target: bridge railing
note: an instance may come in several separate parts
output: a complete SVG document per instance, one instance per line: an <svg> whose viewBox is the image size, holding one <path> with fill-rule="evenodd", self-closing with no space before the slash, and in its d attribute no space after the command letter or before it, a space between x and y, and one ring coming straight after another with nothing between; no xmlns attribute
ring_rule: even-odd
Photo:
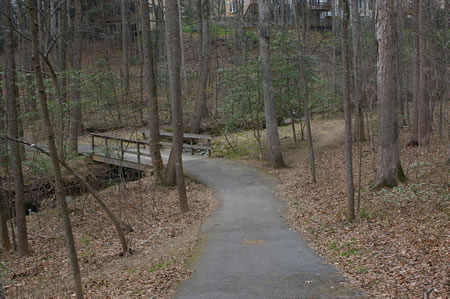
<svg viewBox="0 0 450 299"><path fill-rule="evenodd" d="M145 163L142 163L144 157L150 157L150 154L141 150L146 147L145 146L149 144L148 141L127 139L127 138L109 136L103 134L91 133L91 147L93 160L104 162L105 158L112 164L135 163L139 165L145 164L150 167L151 163L151 159L146 159ZM132 154L133 158L126 159L125 156L127 153ZM101 140L100 145L96 140ZM120 162L114 162L114 160L118 160Z"/></svg>

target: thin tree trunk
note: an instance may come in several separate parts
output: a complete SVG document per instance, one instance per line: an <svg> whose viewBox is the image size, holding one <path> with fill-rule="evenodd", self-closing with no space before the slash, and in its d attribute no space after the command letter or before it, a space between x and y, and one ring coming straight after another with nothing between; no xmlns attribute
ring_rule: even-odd
<svg viewBox="0 0 450 299"><path fill-rule="evenodd" d="M397 84L397 90L399 105L400 109L401 123L404 127L407 123L406 106L407 105L405 85L405 79L407 75L404 70L404 53L403 30L403 0L396 0L397 12L397 31L398 45L397 43L398 49L398 58L397 73L398 71L397 79L398 77Z"/></svg>
<svg viewBox="0 0 450 299"><path fill-rule="evenodd" d="M426 38L425 34L426 22L426 11L427 5L425 0L419 0L419 15L418 19L419 23L419 36L418 40L419 44L419 69L418 112L418 141L420 146L427 145L429 142L429 130L430 132L429 123L430 116L429 101L429 97L427 93L427 85L426 70L427 66L426 57Z"/></svg>
<svg viewBox="0 0 450 299"><path fill-rule="evenodd" d="M184 42L183 33L182 16L182 12L180 2L180 0L176 0L178 1L179 15L179 21L178 19L179 25L180 36L181 50L181 66L182 70L185 87L186 92L189 88L187 78L187 73L185 59L185 55Z"/></svg>
<svg viewBox="0 0 450 299"><path fill-rule="evenodd" d="M183 114L180 73L181 55L181 45L178 22L178 13L179 13L177 1L172 0L167 2L166 3L166 18L165 25L167 54L169 79L172 108L173 134L173 145L172 150L174 154L177 187L179 195L180 207L182 213L189 211L185 186L182 160L183 140Z"/></svg>
<svg viewBox="0 0 450 299"><path fill-rule="evenodd" d="M199 84L200 94L197 98L195 102L195 106L193 118L191 126L191 132L195 134L200 133L201 125L202 120L206 114L207 106L207 86L210 69L211 54L210 45L210 32L209 28L210 20L210 9L209 0L201 0L201 31L201 60L200 73Z"/></svg>
<svg viewBox="0 0 450 299"><path fill-rule="evenodd" d="M362 100L361 93L362 89L361 76L361 59L362 55L361 38L361 24L358 5L358 0L351 0L351 21L352 25L353 53L353 90L354 94L355 114L355 128L356 138L361 141L365 140L364 122L362 106Z"/></svg>
<svg viewBox="0 0 450 299"><path fill-rule="evenodd" d="M343 0L341 4L343 15L341 31L342 47L343 80L343 94L344 108L345 130L345 153L346 175L347 197L347 221L352 222L355 217L354 200L353 178L352 145L352 132L351 110L350 87L350 53L349 44L348 29L350 14L348 3L348 0Z"/></svg>
<svg viewBox="0 0 450 299"><path fill-rule="evenodd" d="M419 107L419 90L420 86L419 82L420 78L419 74L420 64L419 34L419 0L414 0L414 6L413 33L413 70L413 101L412 120L410 140L408 145L414 146L418 145L418 139Z"/></svg>
<svg viewBox="0 0 450 299"><path fill-rule="evenodd" d="M81 93L81 80L82 38L81 27L82 29L82 0L75 0L75 18L72 30L74 37L72 46L73 54L72 70L75 72L73 82L74 87L72 103L70 111L70 117L71 121L70 125L69 144L69 152L74 153L78 153L78 137L81 131L82 125L82 116Z"/></svg>
<svg viewBox="0 0 450 299"><path fill-rule="evenodd" d="M125 102L128 97L130 89L129 84L129 58L128 47L129 47L128 43L129 39L128 10L127 0L121 0L121 7L122 29L122 61L123 65L122 74L122 87L124 92L125 98Z"/></svg>
<svg viewBox="0 0 450 299"><path fill-rule="evenodd" d="M266 122L267 140L267 149L268 161L271 167L277 168L284 167L285 165L281 151L281 147L279 138L277 120L274 98L270 50L270 0L263 0L258 1L259 19L259 45L261 65L264 105Z"/></svg>
<svg viewBox="0 0 450 299"><path fill-rule="evenodd" d="M19 138L18 118L17 111L15 61L14 53L13 36L12 32L13 24L11 24L11 4L10 0L2 0L2 6L6 12L2 17L2 23L4 27L5 61L5 93L7 105L8 131L10 137ZM22 167L22 161L20 153L20 147L18 143L11 141L9 144L14 179L15 193L16 224L17 230L17 249L19 255L29 255L27 231L25 204L24 183Z"/></svg>
<svg viewBox="0 0 450 299"><path fill-rule="evenodd" d="M378 89L377 93L378 97L378 124L379 144L377 170L374 188L391 187L406 179L401 166L400 159L399 127L398 122L398 108L396 76L397 48L395 37L396 32L395 3L390 0L379 0L377 7L377 26L378 56L378 70L377 79Z"/></svg>
<svg viewBox="0 0 450 299"><path fill-rule="evenodd" d="M39 32L37 20L37 5L36 0L27 0L28 4L28 13L30 20L33 61L38 90L39 100L42 112L42 117L47 133L48 143L55 180L55 184L56 196L62 219L65 233L66 245L69 255L75 287L76 299L82 299L83 295L80 271L75 247L69 213L65 197L61 171L56 147L54 134L50 119L47 103L47 97L41 70L39 52L39 45L38 38Z"/></svg>
<svg viewBox="0 0 450 299"><path fill-rule="evenodd" d="M307 70L306 63L306 57L308 49L308 20L307 4L305 1L303 4L302 13L303 13L302 17L303 25L302 23L303 33L302 38L300 32L300 22L297 10L293 13L295 18L297 35L298 39L297 44L297 50L299 54L299 58L301 73L301 79L303 90L304 97L303 98L303 110L305 115L305 119L307 135L308 139L309 155L311 174L311 180L313 184L317 182L316 176L315 163L314 147L313 146L311 125L309 107L309 86ZM300 43L302 43L303 47L300 47Z"/></svg>
<svg viewBox="0 0 450 299"><path fill-rule="evenodd" d="M150 148L153 170L158 183L162 182L162 177L163 163L160 151L160 134L159 113L157 91L156 77L154 69L153 55L152 46L149 15L148 2L147 0L141 0L141 13L143 44L144 48L143 52L144 68L144 93L143 95L145 100L148 104L149 110L149 124Z"/></svg>

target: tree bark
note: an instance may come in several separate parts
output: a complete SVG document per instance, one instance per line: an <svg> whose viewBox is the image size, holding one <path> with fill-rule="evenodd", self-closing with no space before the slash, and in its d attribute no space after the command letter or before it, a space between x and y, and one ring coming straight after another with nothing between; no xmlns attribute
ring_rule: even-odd
<svg viewBox="0 0 450 299"><path fill-rule="evenodd" d="M142 16L141 14L143 47L144 73L144 83L143 81L144 92L143 96L145 101L148 103L149 111L149 124L150 148L153 170L158 183L162 183L162 177L163 163L160 151L160 134L159 113L157 91L156 77L154 69L153 55L152 46L150 26L148 2L147 0L141 0L141 8Z"/></svg>
<svg viewBox="0 0 450 299"><path fill-rule="evenodd" d="M347 197L347 222L352 222L355 216L354 201L353 172L352 151L352 123L351 116L350 81L350 55L348 30L350 14L348 0L342 0L341 5L343 13L342 25L341 29L342 49L343 79L343 98L345 126L345 153L346 175Z"/></svg>
<svg viewBox="0 0 450 299"><path fill-rule="evenodd" d="M128 43L129 39L128 10L127 0L121 0L121 7L122 29L122 61L123 65L122 74L122 86L125 96L125 100L129 94L129 58L128 47L129 47Z"/></svg>
<svg viewBox="0 0 450 299"><path fill-rule="evenodd" d="M357 140L364 141L365 139L364 122L362 106L362 98L361 96L362 92L361 73L360 75L361 65L362 50L361 43L361 25L359 9L358 4L358 0L351 0L351 14L353 49L353 86L355 110L355 132Z"/></svg>
<svg viewBox="0 0 450 299"><path fill-rule="evenodd" d="M410 139L408 145L414 146L418 146L418 140L419 106L419 92L420 86L419 82L420 78L419 74L420 64L419 34L419 0L414 0L414 8L413 31L413 88L413 100L412 119Z"/></svg>
<svg viewBox="0 0 450 299"><path fill-rule="evenodd" d="M10 0L2 0L2 6L6 12L2 16L2 24L5 28L4 33L5 52L4 56L5 72L5 93L7 105L8 131L10 137L19 138L18 118L17 111L15 61L12 28L13 28L12 19L11 4ZM17 142L9 141L12 168L13 170L15 193L16 225L17 231L17 250L19 255L29 255L25 206L24 183L20 147Z"/></svg>
<svg viewBox="0 0 450 299"><path fill-rule="evenodd" d="M180 204L180 208L182 213L189 211L185 186L182 160L183 140L183 109L182 104L180 72L181 56L181 46L178 22L178 4L176 0L171 0L166 3L166 19L165 23L167 60L169 77L170 93L172 108L173 136L173 143L172 150L174 155L176 175L176 180Z"/></svg>
<svg viewBox="0 0 450 299"><path fill-rule="evenodd" d="M47 96L41 71L39 51L39 44L38 39L39 33L37 19L37 5L36 0L27 0L28 4L28 13L30 20L33 63L36 77L36 81L38 90L39 100L42 112L42 119L44 123L48 139L48 144L55 180L55 184L56 196L61 216L63 221L66 243L69 255L75 287L76 299L82 299L83 295L80 271L75 247L69 213L65 197L65 192L62 180L62 176L55 141L54 131L51 123L47 103Z"/></svg>
<svg viewBox="0 0 450 299"><path fill-rule="evenodd" d="M258 1L259 21L259 45L261 65L263 91L267 139L267 149L268 161L271 167L276 168L284 167L285 165L281 151L281 147L279 138L277 120L274 98L273 84L271 63L270 50L270 0L262 0Z"/></svg>
<svg viewBox="0 0 450 299"><path fill-rule="evenodd" d="M7 223L7 206L5 200L4 193L3 189L0 189L0 250L4 250L6 251L10 249L10 242Z"/></svg>
<svg viewBox="0 0 450 299"><path fill-rule="evenodd" d="M427 92L427 87L426 70L427 66L426 57L426 18L426 11L427 5L425 0L419 0L418 16L419 26L419 35L418 39L419 45L419 76L418 81L419 85L418 96L418 141L420 146L427 145L429 141L429 135L430 127L429 129L430 117L429 100Z"/></svg>
<svg viewBox="0 0 450 299"><path fill-rule="evenodd" d="M70 123L69 146L69 152L74 153L78 153L78 137L82 128L82 116L81 93L81 74L82 52L82 33L80 32L82 27L82 0L75 0L75 17L74 24L72 28L72 31L74 35L74 40L72 45L73 55L72 70L75 74L73 81L74 89L72 103L70 111Z"/></svg>
<svg viewBox="0 0 450 299"><path fill-rule="evenodd" d="M379 145L377 170L374 188L391 187L395 186L406 179L401 166L400 157L398 114L397 86L396 65L397 59L396 55L397 47L395 38L396 32L396 28L395 3L390 0L380 0L377 4L377 31L378 53L378 69L377 78L378 88L377 92L378 98L378 123Z"/></svg>
<svg viewBox="0 0 450 299"><path fill-rule="evenodd" d="M197 98L195 102L195 106L193 118L191 126L191 132L195 134L200 133L201 126L201 122L204 117L206 113L207 107L207 85L209 76L210 68L211 55L210 44L210 32L209 28L210 26L210 9L209 0L201 0L200 16L201 20L201 60L200 73L199 84L200 94Z"/></svg>

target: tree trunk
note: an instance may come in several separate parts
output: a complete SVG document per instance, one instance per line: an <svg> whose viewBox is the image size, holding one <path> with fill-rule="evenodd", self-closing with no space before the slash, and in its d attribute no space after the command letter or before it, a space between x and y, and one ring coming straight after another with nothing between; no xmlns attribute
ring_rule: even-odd
<svg viewBox="0 0 450 299"><path fill-rule="evenodd" d="M5 93L7 105L8 131L9 136L15 138L19 138L18 127L17 102L16 95L16 84L15 63L13 39L11 19L11 4L10 0L2 0L2 6L6 12L2 17L2 23L4 27L5 61ZM29 255L25 205L24 182L22 168L22 162L20 152L20 147L17 142L11 141L9 143L14 180L15 192L16 226L17 228L17 249L19 255Z"/></svg>
<svg viewBox="0 0 450 299"><path fill-rule="evenodd" d="M82 117L81 94L81 74L82 52L82 33L80 32L82 27L82 0L75 0L75 17L74 24L72 28L72 31L74 35L74 40L72 45L73 55L72 69L75 74L73 81L74 89L72 103L70 111L70 123L69 146L69 152L74 153L78 153L78 137L81 131L82 125Z"/></svg>
<svg viewBox="0 0 450 299"><path fill-rule="evenodd" d="M63 187L62 176L55 141L55 137L51 123L47 103L47 97L41 70L39 52L39 46L38 37L39 33L37 21L37 5L36 0L28 0L28 13L30 20L32 47L32 54L40 105L42 112L42 119L44 123L48 139L48 144L55 180L55 184L56 196L61 216L63 221L66 243L72 268L72 272L75 286L76 299L82 299L83 295L80 271L73 237L72 228L69 216L69 212L65 198L64 185Z"/></svg>
<svg viewBox="0 0 450 299"><path fill-rule="evenodd" d="M5 250L5 251L10 249L10 241L8 232L7 219L7 207L4 196L4 192L3 189L0 189L0 250Z"/></svg>
<svg viewBox="0 0 450 299"><path fill-rule="evenodd" d="M180 38L178 22L178 13L179 13L177 1L172 0L167 2L166 3L166 19L165 23L167 56L169 77L170 93L172 108L173 136L173 143L172 150L174 154L177 187L179 195L180 207L182 213L189 211L187 200L184 178L182 159L183 141L183 113L180 76L181 52Z"/></svg>
<svg viewBox="0 0 450 299"><path fill-rule="evenodd" d="M210 9L209 0L201 0L201 31L201 60L200 73L199 84L200 94L195 102L195 106L193 118L191 126L191 132L195 134L200 133L201 126L201 122L206 113L207 107L207 86L210 68L211 55L210 44L210 32L209 28L210 20L209 15Z"/></svg>
<svg viewBox="0 0 450 299"><path fill-rule="evenodd" d="M151 38L149 14L148 1L146 0L141 0L141 8L142 16L141 14L143 44L144 76L144 95L143 93L144 99L148 104L149 110L149 124L150 148L153 170L158 183L162 182L162 177L163 163L160 151L160 134L159 113L157 91L156 77L154 69L155 69L153 59L152 43Z"/></svg>
<svg viewBox="0 0 450 299"><path fill-rule="evenodd" d="M398 108L396 76L397 48L395 38L396 30L395 3L390 0L379 0L377 7L377 26L378 56L378 69L377 80L378 88L377 92L378 98L378 123L379 145L377 170L374 188L391 187L395 186L406 179L401 166L400 157L399 131L398 118Z"/></svg>
<svg viewBox="0 0 450 299"><path fill-rule="evenodd" d="M362 106L362 99L361 95L362 89L361 76L360 72L361 68L362 47L361 46L361 24L359 11L358 4L358 0L351 0L351 21L352 25L353 55L353 79L354 83L353 86L355 110L355 132L357 140L364 141L365 139L364 122Z"/></svg>
<svg viewBox="0 0 450 299"><path fill-rule="evenodd" d="M418 139L419 107L419 90L420 86L419 81L420 80L419 73L420 65L419 32L419 0L414 0L414 6L413 33L413 89L413 98L412 120L410 140L408 145L414 146L418 145Z"/></svg>
<svg viewBox="0 0 450 299"><path fill-rule="evenodd" d="M4 109L3 105L0 105L0 171L4 171L5 175L7 173L8 165L8 144L7 139L1 138L4 137L8 134L7 129L7 123L6 125L7 119L6 112ZM4 85L5 87L4 78L2 72L0 72L0 98L4 98Z"/></svg>
<svg viewBox="0 0 450 299"><path fill-rule="evenodd" d="M267 138L267 147L268 161L271 167L277 168L284 167L285 165L281 151L281 147L279 138L277 120L274 98L270 50L270 0L263 0L258 1L259 21L259 45L261 65L263 92L266 124Z"/></svg>
<svg viewBox="0 0 450 299"><path fill-rule="evenodd" d="M407 113L406 115L407 107L406 109L407 102L407 98L405 88L405 79L407 75L404 70L404 53L403 30L403 0L396 0L397 16L397 24L398 52L397 79L397 95L399 103L401 120L401 123L404 127L407 123Z"/></svg>
<svg viewBox="0 0 450 299"><path fill-rule="evenodd" d="M67 37L66 39L67 31L67 12L65 2L64 0L59 9L58 19L59 25L58 31L59 35L58 46L57 70L61 75L61 90L57 100L58 100L58 116L57 143L57 147L60 159L65 160L64 142L65 138L65 134L64 117L65 117L64 106L66 101L67 79L66 70L67 72L67 66L66 62L67 56Z"/></svg>
<svg viewBox="0 0 450 299"><path fill-rule="evenodd" d="M343 0L341 4L343 15L341 31L342 47L343 80L343 98L345 126L345 153L346 175L347 197L347 218L348 222L352 222L355 216L354 205L353 173L352 152L352 125L351 116L350 81L350 53L349 44L348 29L350 14L348 0Z"/></svg>
<svg viewBox="0 0 450 299"><path fill-rule="evenodd" d="M419 44L419 74L418 107L418 141L420 146L427 145L429 141L429 134L430 130L429 125L430 116L429 101L429 97L427 93L427 87L426 70L427 66L426 57L426 38L425 34L426 28L426 11L427 5L425 0L419 0L419 9L418 7L419 15L418 19L419 23L419 36L418 40Z"/></svg>
<svg viewBox="0 0 450 299"><path fill-rule="evenodd" d="M307 20L308 18L307 5L304 1L302 10L303 14L302 17L303 25L302 23L303 32L303 36L301 37L300 21L297 8L294 12L294 16L296 24L297 38L298 36L297 46L297 50L299 54L299 59L301 72L301 76L300 80L302 84L303 92L303 109L305 116L305 120L308 140L309 152L311 175L311 179L312 183L316 183L317 181L316 177L315 160L314 150L312 138L312 133L310 117L309 106L310 101L309 98L309 82L306 64L306 57L308 49L308 24ZM300 48L300 44L304 45Z"/></svg>
<svg viewBox="0 0 450 299"><path fill-rule="evenodd" d="M127 0L121 0L121 7L122 29L122 61L123 65L122 74L122 87L125 97L125 101L128 97L129 93L129 58L128 47L129 36L128 13L128 9Z"/></svg>

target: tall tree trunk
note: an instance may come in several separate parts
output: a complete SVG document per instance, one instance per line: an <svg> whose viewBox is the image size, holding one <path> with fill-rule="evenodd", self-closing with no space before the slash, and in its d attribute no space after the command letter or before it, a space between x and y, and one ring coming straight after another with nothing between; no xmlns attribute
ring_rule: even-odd
<svg viewBox="0 0 450 299"><path fill-rule="evenodd" d="M74 89L72 103L70 111L70 123L69 146L69 152L74 153L78 153L78 137L82 129L82 115L81 92L81 74L82 52L82 35L81 31L82 25L82 0L75 0L75 19L72 27L72 31L74 35L74 38L72 46L73 55L72 70L75 74L73 81Z"/></svg>
<svg viewBox="0 0 450 299"><path fill-rule="evenodd" d="M7 106L8 130L8 135L14 138L19 138L18 118L17 111L15 62L12 30L13 26L11 22L12 19L11 4L10 0L2 0L2 6L5 12L2 16L2 24L4 28L5 59L4 63L5 67L5 91ZM25 206L24 183L22 168L22 164L19 144L14 141L10 141L9 143L12 167L13 171L15 190L16 228L17 226L17 249L19 255L29 255Z"/></svg>
<svg viewBox="0 0 450 299"><path fill-rule="evenodd" d="M338 41L338 24L336 14L337 7L336 0L332 0L332 25L333 47L333 51L332 55L333 59L333 93L336 98L337 98L338 94L338 61L337 57Z"/></svg>
<svg viewBox="0 0 450 299"><path fill-rule="evenodd" d="M201 122L206 113L207 107L207 86L210 68L211 55L210 44L210 32L209 28L210 22L210 9L209 0L201 0L201 30L201 60L200 73L199 84L200 94L197 98L195 102L195 106L193 118L191 126L191 132L195 134L200 133L201 126Z"/></svg>
<svg viewBox="0 0 450 299"><path fill-rule="evenodd" d="M173 134L173 143L172 150L174 154L177 187L179 195L180 207L182 213L189 211L185 186L182 160L183 140L183 113L180 76L181 52L180 38L178 22L178 13L179 13L177 1L173 0L166 2L166 17L165 24L167 56L169 77L170 93L172 108Z"/></svg>
<svg viewBox="0 0 450 299"><path fill-rule="evenodd" d="M189 87L188 84L187 73L185 59L185 55L184 42L183 33L182 16L182 12L181 7L180 0L176 0L178 1L179 15L179 21L178 19L179 25L180 36L181 50L181 67L182 69L184 82L186 91L187 91Z"/></svg>
<svg viewBox="0 0 450 299"><path fill-rule="evenodd" d="M429 140L429 134L430 130L429 125L430 116L429 103L429 96L427 92L427 85L426 70L427 66L426 57L426 13L427 5L425 0L419 0L418 16L419 28L419 36L418 40L419 44L419 75L418 106L418 141L420 146L428 144Z"/></svg>
<svg viewBox="0 0 450 299"><path fill-rule="evenodd" d="M7 206L5 200L3 189L0 189L0 251L3 250L9 250L10 248L10 241L8 232L7 219Z"/></svg>
<svg viewBox="0 0 450 299"><path fill-rule="evenodd" d="M285 165L281 151L281 147L279 138L277 120L274 98L273 84L271 63L270 50L270 18L271 14L270 9L270 0L258 0L259 22L259 45L261 65L263 92L267 137L267 149L268 161L271 167L277 168L284 167Z"/></svg>
<svg viewBox="0 0 450 299"><path fill-rule="evenodd" d="M401 122L402 126L407 124L407 115L406 113L407 109L406 105L408 104L406 99L405 84L406 80L405 79L407 75L404 70L404 53L403 30L403 17L404 19L403 10L403 0L396 0L397 16L396 22L397 27L398 51L397 79L397 96L399 103Z"/></svg>
<svg viewBox="0 0 450 299"><path fill-rule="evenodd" d="M396 29L395 2L388 0L380 0L377 4L377 30L378 52L378 69L377 80L378 88L377 92L378 98L378 123L379 145L377 170L374 188L391 187L406 179L401 166L400 157L398 114L397 86L396 81L397 46L395 37L396 33Z"/></svg>
<svg viewBox="0 0 450 299"><path fill-rule="evenodd" d="M341 6L343 13L342 25L341 29L342 49L343 79L343 96L344 108L345 130L345 153L346 175L347 197L347 219L350 223L355 218L354 199L353 178L352 147L352 130L350 88L350 55L348 30L350 14L348 0L341 1Z"/></svg>
<svg viewBox="0 0 450 299"><path fill-rule="evenodd" d="M47 103L47 96L41 71L39 51L39 44L38 39L39 33L37 19L37 5L36 0L27 0L28 4L28 13L30 20L32 48L33 61L40 104L42 112L42 119L44 123L48 139L48 144L55 180L55 184L56 196L64 228L66 243L69 255L75 287L76 299L82 299L83 295L80 271L75 247L69 213L65 197L65 192L62 180L62 176L55 142L55 138L53 128L51 124Z"/></svg>
<svg viewBox="0 0 450 299"><path fill-rule="evenodd" d="M149 110L149 124L150 148L153 170L158 182L162 181L163 162L161 157L160 148L160 134L159 113L157 91L156 77L154 69L152 45L150 27L148 0L141 0L141 11L142 13L141 18L142 26L143 49L144 71L144 93L143 95L145 100L148 104Z"/></svg>
<svg viewBox="0 0 450 299"><path fill-rule="evenodd" d="M125 95L125 99L127 99L129 92L129 55L128 50L129 34L128 13L128 9L127 0L121 0L121 7L122 29L122 61L123 65L122 74L122 87Z"/></svg>
<svg viewBox="0 0 450 299"><path fill-rule="evenodd" d="M361 25L359 9L358 4L358 0L351 0L351 14L353 49L353 82L354 80L353 89L354 94L355 114L355 128L356 138L361 141L365 140L364 121L362 106L362 99L361 95L362 91L361 72L361 59L362 55L361 38Z"/></svg>
<svg viewBox="0 0 450 299"><path fill-rule="evenodd" d="M410 140L408 144L414 146L418 145L418 135L419 113L419 92L420 86L419 82L420 78L419 74L420 64L419 34L419 0L414 0L414 8L413 17L414 15L413 24L413 71L413 98L412 120Z"/></svg>
<svg viewBox="0 0 450 299"><path fill-rule="evenodd" d="M65 159L64 143L65 138L65 134L64 117L65 117L64 106L66 101L67 79L66 70L67 72L67 66L66 62L67 56L67 12L66 1L61 1L59 9L58 19L59 25L58 32L59 36L58 45L57 70L60 74L61 78L61 91L58 97L58 112L57 147L60 159L63 160Z"/></svg>
<svg viewBox="0 0 450 299"><path fill-rule="evenodd" d="M299 55L299 59L301 72L301 76L300 80L302 84L303 92L303 109L305 116L306 127L308 140L309 152L311 175L311 181L316 184L317 178L316 180L315 158L313 145L311 123L310 119L309 104L310 103L309 96L309 81L306 63L306 57L308 49L308 21L307 10L308 8L306 3L304 1L302 11L302 22L303 34L301 37L301 32L300 19L298 15L298 11L299 10L295 9L294 16L296 24L297 38L298 38L297 45L297 50ZM303 46L299 47L301 43Z"/></svg>

